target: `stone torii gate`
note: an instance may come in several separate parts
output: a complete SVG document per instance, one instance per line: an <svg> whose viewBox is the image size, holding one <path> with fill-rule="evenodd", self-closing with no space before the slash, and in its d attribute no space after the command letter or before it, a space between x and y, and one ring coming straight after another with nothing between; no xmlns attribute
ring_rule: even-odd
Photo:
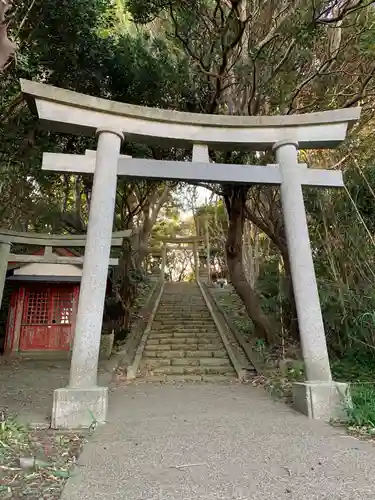
<svg viewBox="0 0 375 500"><path fill-rule="evenodd" d="M81 292L75 341L82 347L73 352L72 369L82 375L70 382L69 388L55 391L54 411L60 410L64 417L55 421L57 426L67 427L87 424L87 408L93 408L97 420L105 420L107 390L96 386L97 375L90 370L91 363L84 354L84 347L91 337L86 331L99 331L101 319L95 309L101 306L104 284L104 272L108 262L115 201L117 174L133 178L144 178L227 183L280 185L280 189L296 305L307 381L294 386L294 403L296 408L311 417L329 419L341 405L343 396L347 395L347 385L333 382L331 372L307 225L302 189L303 185L322 187L343 187L342 172L313 169L298 163L298 148L311 149L336 147L346 138L347 129L360 117L360 107L300 115L247 117L237 116L204 115L148 108L113 102L38 83L21 80L22 89L37 112L42 123L50 129L65 132L98 136L97 155L66 155L45 153L43 160L43 169L64 172L94 174L94 180ZM119 157L120 148L124 135L127 140L166 146L193 147L193 162L160 161ZM265 166L209 164L208 147L220 150L274 150L277 164ZM91 281L86 278L90 275L95 276Z"/></svg>
<svg viewBox="0 0 375 500"><path fill-rule="evenodd" d="M164 269L166 264L166 256L168 244L174 244L178 245L185 244L189 245L192 247L194 266L194 273L197 280L199 276L199 243L204 239L197 236L193 236L177 237L171 237L165 236L153 237L152 240L158 241L162 242L161 255L161 259L162 273L164 273Z"/></svg>

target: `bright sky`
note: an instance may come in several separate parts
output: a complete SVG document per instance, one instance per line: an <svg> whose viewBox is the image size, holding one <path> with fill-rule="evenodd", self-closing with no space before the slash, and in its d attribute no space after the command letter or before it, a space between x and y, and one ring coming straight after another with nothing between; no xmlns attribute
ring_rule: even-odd
<svg viewBox="0 0 375 500"><path fill-rule="evenodd" d="M198 186L197 189L197 196L196 205L199 206L203 205L207 201L209 200L212 193L211 191L203 187ZM188 207L189 202L186 199L186 204L184 208L184 212L181 213L181 217L183 220L188 218L192 216L193 214L191 208Z"/></svg>

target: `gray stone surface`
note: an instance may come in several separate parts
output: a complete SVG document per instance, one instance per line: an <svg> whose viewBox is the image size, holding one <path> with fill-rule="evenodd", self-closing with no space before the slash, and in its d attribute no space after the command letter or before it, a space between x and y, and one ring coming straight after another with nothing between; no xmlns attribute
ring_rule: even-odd
<svg viewBox="0 0 375 500"><path fill-rule="evenodd" d="M291 137L300 142L301 148L332 147L337 146L345 137L348 125L353 125L360 115L361 109L357 107L313 113L276 116L229 116L189 113L125 104L78 93L44 84L21 79L21 87L33 107L37 109L40 119L47 124L49 128L64 132L80 134L93 134L98 127L113 127L123 131L130 141L187 147L193 144L205 144L221 149L253 149L257 150L270 148L274 142Z"/></svg>
<svg viewBox="0 0 375 500"><path fill-rule="evenodd" d="M315 273L306 215L299 171L297 145L291 141L284 141L275 145L276 158L279 164L283 179L280 190L287 243L290 263L294 294L297 312L302 351L305 365L306 376L308 381L323 381L330 382L332 379L325 334Z"/></svg>
<svg viewBox="0 0 375 500"><path fill-rule="evenodd" d="M336 429L322 422L311 420L281 404L274 402L260 389L238 384L223 385L193 383L184 385L139 384L117 389L110 395L109 423L99 428L84 449L76 473L68 482L61 500L230 500L373 500L375 496L375 449L372 444L361 442L346 435L344 430Z"/></svg>
<svg viewBox="0 0 375 500"><path fill-rule="evenodd" d="M282 181L281 170L277 164L270 164L265 166L253 165L243 165L196 162L190 162L167 160L156 160L119 158L118 165L118 175L136 179L139 178L162 179L174 181L178 180L188 182L196 181L205 182L229 182L237 184L257 184L280 185ZM93 174L95 170L95 159L77 155L58 153L44 153L42 169L57 172L71 172L87 174ZM300 180L303 185L326 187L344 187L342 171L326 170L314 168L307 168L307 164L301 163L298 168L302 173ZM204 262L200 260L200 275L208 277L208 272ZM159 264L156 269L156 273L160 274Z"/></svg>
<svg viewBox="0 0 375 500"><path fill-rule="evenodd" d="M98 363L100 347L104 305L108 276L108 263L110 256L117 181L117 161L123 137L121 133L113 130L104 129L97 131L98 137L98 142L96 158L96 168L93 183L84 260L73 343L69 385L73 388L87 388L96 386L97 382Z"/></svg>
<svg viewBox="0 0 375 500"><path fill-rule="evenodd" d="M328 422L332 419L339 419L341 420L345 418L345 413L344 409L346 404L351 404L350 393L348 384L335 382L330 383L320 382L306 382L304 383L295 383L293 386L293 405L296 410L311 418L323 420Z"/></svg>
<svg viewBox="0 0 375 500"><path fill-rule="evenodd" d="M107 418L108 398L108 387L74 388L66 387L68 388L60 388L54 391L53 398L52 421L50 426L54 429L69 429L88 428L99 423L105 423Z"/></svg>

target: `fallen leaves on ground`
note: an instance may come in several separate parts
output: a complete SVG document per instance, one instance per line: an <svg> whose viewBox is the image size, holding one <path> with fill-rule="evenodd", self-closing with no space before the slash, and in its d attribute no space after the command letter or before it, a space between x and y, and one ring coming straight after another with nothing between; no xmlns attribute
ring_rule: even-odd
<svg viewBox="0 0 375 500"><path fill-rule="evenodd" d="M20 425L14 419L1 419L0 424L0 498L16 500L56 500L60 499L63 486L72 473L72 469L81 451L86 436L73 432L63 432L50 429L40 429L30 430Z"/></svg>

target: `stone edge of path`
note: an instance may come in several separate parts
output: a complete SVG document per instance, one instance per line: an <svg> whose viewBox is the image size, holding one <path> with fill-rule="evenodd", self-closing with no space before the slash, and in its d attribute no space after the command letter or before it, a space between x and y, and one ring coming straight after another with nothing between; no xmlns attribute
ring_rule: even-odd
<svg viewBox="0 0 375 500"><path fill-rule="evenodd" d="M230 326L218 307L214 299L206 286L199 280L197 280L197 284L216 326L237 376L240 381L245 381L249 378L248 376L253 367L245 352L231 330Z"/></svg>
<svg viewBox="0 0 375 500"><path fill-rule="evenodd" d="M137 337L139 339L137 343L135 341L135 353L131 364L128 365L127 370L126 376L127 380L134 380L136 377L143 354L144 349L150 332L155 315L159 306L160 300L164 290L164 280L159 280L157 286L156 286L148 304L148 311L150 311L147 322L146 326L143 325L141 338Z"/></svg>
<svg viewBox="0 0 375 500"><path fill-rule="evenodd" d="M205 283L203 286L214 302L217 309L220 313L224 319L228 327L246 355L246 356L254 367L257 373L260 375L268 376L268 371L267 364L264 358L255 348L255 344L246 340L243 335L233 323L226 312L218 301L215 295Z"/></svg>
<svg viewBox="0 0 375 500"><path fill-rule="evenodd" d="M139 313L139 319L133 323L133 325L124 345L121 350L115 353L104 363L104 367L105 372L99 375L99 383L103 386L108 386L112 379L114 373L117 368L122 367L127 368L134 360L138 346L142 338L143 333L151 317L153 317L155 302L163 287L164 283L158 278L153 285L149 293L145 304L141 309Z"/></svg>

